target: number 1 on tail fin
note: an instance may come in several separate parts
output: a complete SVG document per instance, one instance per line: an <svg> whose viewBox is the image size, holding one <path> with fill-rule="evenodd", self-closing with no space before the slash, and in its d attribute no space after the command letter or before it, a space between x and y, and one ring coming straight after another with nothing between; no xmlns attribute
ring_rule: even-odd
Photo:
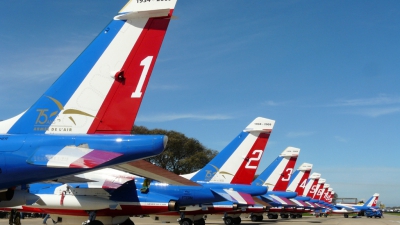
<svg viewBox="0 0 400 225"><path fill-rule="evenodd" d="M30 133L39 134L83 134L108 133L129 134L133 125L159 52L177 0L163 1L154 1L143 3L133 0L128 2L119 13L94 40L63 73L56 81L38 100L32 107L17 117L0 122L0 131L9 134L26 134Z"/></svg>

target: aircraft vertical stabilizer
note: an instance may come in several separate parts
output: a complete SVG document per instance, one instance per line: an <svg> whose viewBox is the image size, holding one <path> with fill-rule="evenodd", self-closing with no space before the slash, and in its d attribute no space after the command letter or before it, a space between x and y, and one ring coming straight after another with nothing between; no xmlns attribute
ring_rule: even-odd
<svg viewBox="0 0 400 225"><path fill-rule="evenodd" d="M306 185L307 181L308 177L309 178L312 168L313 165L308 163L303 163L293 174L291 178L290 182L286 191L293 192L297 192L300 196L304 191L304 189Z"/></svg>
<svg viewBox="0 0 400 225"><path fill-rule="evenodd" d="M11 134L81 134L108 133L129 134L131 130L144 94L176 3L176 0L164 1L148 1L144 2L131 0L127 4L101 32L96 38L78 57L43 95L26 111L18 116L0 123L0 132Z"/></svg>
<svg viewBox="0 0 400 225"><path fill-rule="evenodd" d="M285 191L290 180L298 156L300 152L300 148L287 147L253 182L252 185L257 185L268 186L268 191Z"/></svg>
<svg viewBox="0 0 400 225"><path fill-rule="evenodd" d="M369 207L374 207L378 204L377 203L379 197L379 193L375 193L370 199L365 202L364 206Z"/></svg>
<svg viewBox="0 0 400 225"><path fill-rule="evenodd" d="M193 181L198 181L241 184L250 184L253 179L273 128L275 121L266 118L258 117L253 121L227 146L213 159L202 169L192 174L182 175L184 177Z"/></svg>
<svg viewBox="0 0 400 225"><path fill-rule="evenodd" d="M312 197L314 193L317 190L315 190L321 175L322 174L316 173L312 173L310 176L310 177L307 182L306 186L303 193L302 192L302 196L307 197ZM299 194L300 196L300 193Z"/></svg>

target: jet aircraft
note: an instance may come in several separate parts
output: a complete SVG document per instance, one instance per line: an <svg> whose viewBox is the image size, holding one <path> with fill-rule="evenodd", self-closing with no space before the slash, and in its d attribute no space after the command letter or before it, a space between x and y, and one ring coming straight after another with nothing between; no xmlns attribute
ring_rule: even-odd
<svg viewBox="0 0 400 225"><path fill-rule="evenodd" d="M335 205L335 209L339 209L333 213L337 214L343 214L345 218L348 218L348 215L353 212L354 213L361 213L374 208L376 207L379 196L379 193L376 193L368 199L363 205L346 204L342 204L340 203Z"/></svg>
<svg viewBox="0 0 400 225"><path fill-rule="evenodd" d="M196 183L192 181L188 181L186 186L169 185L134 176L117 170L105 169L78 175L81 179L91 179L97 182L59 184L37 183L30 186L30 194L21 190L12 205L18 203L24 206L19 209L28 212L50 213L53 218L61 218L64 224L82 222L88 218L86 211L95 212L96 218L93 224L130 224L129 215L165 213L171 211L179 218L188 211L201 208L203 203L229 200L236 204L254 204L252 196L266 193L267 187L253 187L241 184L249 178L242 175L254 176L256 170L274 125L274 121L259 117L252 122L225 148L203 169L196 174L205 174L205 178L212 178L218 174L236 182L232 184L219 184L219 179ZM193 221L183 215L181 223L190 225ZM220 168L214 172L206 172L209 168L213 169ZM195 221L196 224L202 224L205 220ZM6 203L0 202L0 207L4 207ZM163 173L168 177L172 177L172 174Z"/></svg>

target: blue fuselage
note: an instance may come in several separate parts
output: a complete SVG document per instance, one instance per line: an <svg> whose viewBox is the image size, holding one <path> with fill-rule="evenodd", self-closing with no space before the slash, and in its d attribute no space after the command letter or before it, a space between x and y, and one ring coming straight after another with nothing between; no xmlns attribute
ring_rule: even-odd
<svg viewBox="0 0 400 225"><path fill-rule="evenodd" d="M166 138L162 135L47 135L43 134L39 135L28 134L26 135L0 135L0 189L5 189L20 185L47 180L51 180L63 176L90 171L91 168L56 168L43 165L50 158L56 156L59 151L67 146L86 146L90 149L100 150L119 154L121 155L109 161L104 162L94 169L139 159L156 155L162 152L165 146Z"/></svg>

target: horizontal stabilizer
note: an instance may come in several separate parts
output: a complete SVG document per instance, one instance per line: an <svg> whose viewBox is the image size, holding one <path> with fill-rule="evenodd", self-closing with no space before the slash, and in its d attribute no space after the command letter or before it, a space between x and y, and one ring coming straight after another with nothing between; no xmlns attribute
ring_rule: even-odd
<svg viewBox="0 0 400 225"><path fill-rule="evenodd" d="M256 201L254 202L260 205L268 207L272 207L273 206L268 203L262 200L256 196L253 196L253 200Z"/></svg>
<svg viewBox="0 0 400 225"><path fill-rule="evenodd" d="M256 132L267 133L271 133L275 123L275 121L270 119L259 117L258 117L253 121L242 131L247 132Z"/></svg>
<svg viewBox="0 0 400 225"><path fill-rule="evenodd" d="M58 178L54 180L46 182L47 183L57 182L58 183L83 183L92 182L96 182L96 180L95 180L84 178L79 177L74 175L69 175L71 176L66 176Z"/></svg>
<svg viewBox="0 0 400 225"><path fill-rule="evenodd" d="M189 180L173 173L155 165L144 160L138 160L131 162L114 166L112 168L127 172L133 174L147 178L170 184L178 185L191 186L200 186L200 184Z"/></svg>
<svg viewBox="0 0 400 225"><path fill-rule="evenodd" d="M303 201L295 199L290 199L290 201L291 201L297 205L301 207L309 207L309 205L308 205Z"/></svg>
<svg viewBox="0 0 400 225"><path fill-rule="evenodd" d="M296 205L296 204L292 202L288 199L283 197L279 197L274 195L262 195L261 198L268 203L275 206L291 206Z"/></svg>
<svg viewBox="0 0 400 225"><path fill-rule="evenodd" d="M123 154L117 153L104 151L75 146L68 146L64 147L60 150L60 146L42 146L37 149L37 151L26 161L30 164L41 166L45 166L53 168L93 168L102 164L118 157Z"/></svg>
<svg viewBox="0 0 400 225"><path fill-rule="evenodd" d="M147 18L164 17L169 16L170 12L170 9L160 9L158 10L145 11L135 12L131 12L114 17L115 20L126 20L138 18Z"/></svg>
<svg viewBox="0 0 400 225"><path fill-rule="evenodd" d="M228 201L235 203L247 205L254 205L255 203L252 196L249 194L235 191L227 189L211 189L211 191L226 199Z"/></svg>

